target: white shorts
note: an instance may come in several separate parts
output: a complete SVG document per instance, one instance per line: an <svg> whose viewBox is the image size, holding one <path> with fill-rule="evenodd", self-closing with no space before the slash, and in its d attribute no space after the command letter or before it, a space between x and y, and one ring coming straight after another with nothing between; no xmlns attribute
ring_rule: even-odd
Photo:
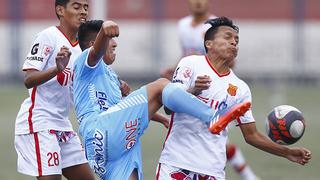
<svg viewBox="0 0 320 180"><path fill-rule="evenodd" d="M217 180L216 178L212 176L206 175L201 174L187 170L172 166L167 164L159 163L157 167L156 178L156 180L182 180L186 179L197 180Z"/></svg>
<svg viewBox="0 0 320 180"><path fill-rule="evenodd" d="M17 168L18 172L32 176L41 176L58 174L62 174L62 169L72 166L87 163L84 150L81 143L79 138L76 133L72 132L66 132L52 131L46 130L48 131L43 131L32 134L15 135L15 147L18 157Z"/></svg>

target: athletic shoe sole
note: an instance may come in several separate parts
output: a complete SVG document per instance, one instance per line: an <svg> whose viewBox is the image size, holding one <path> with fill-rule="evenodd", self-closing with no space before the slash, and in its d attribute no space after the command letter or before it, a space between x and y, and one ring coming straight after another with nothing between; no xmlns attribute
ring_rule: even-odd
<svg viewBox="0 0 320 180"><path fill-rule="evenodd" d="M219 134L221 131L225 129L228 124L235 119L237 119L241 116L242 116L248 111L251 106L251 103L249 102L243 102L245 103L240 103L231 108L231 109L224 114L220 116L218 121L214 123L209 127L209 131L214 134Z"/></svg>

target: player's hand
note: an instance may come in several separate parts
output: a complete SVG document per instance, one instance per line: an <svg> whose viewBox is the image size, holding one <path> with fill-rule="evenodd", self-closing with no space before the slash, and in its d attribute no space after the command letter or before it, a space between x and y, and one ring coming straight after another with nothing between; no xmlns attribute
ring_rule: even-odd
<svg viewBox="0 0 320 180"><path fill-rule="evenodd" d="M69 50L66 46L62 46L60 50L57 54L56 59L56 66L57 72L62 72L67 66L69 62L71 54L71 50L70 52Z"/></svg>
<svg viewBox="0 0 320 180"><path fill-rule="evenodd" d="M119 80L121 84L120 87L121 93L123 97L125 97L129 95L131 91L131 89L129 85L124 81L123 80Z"/></svg>
<svg viewBox="0 0 320 180"><path fill-rule="evenodd" d="M204 90L207 90L210 86L212 80L211 80L210 76L206 75L202 75L204 76L197 76L197 79L195 81L195 86L189 89L188 88L188 92L192 93L193 95L197 95L202 94L200 93Z"/></svg>
<svg viewBox="0 0 320 180"><path fill-rule="evenodd" d="M309 149L301 148L291 148L289 151L288 155L285 157L291 161L298 163L302 165L304 165L309 162L309 161L311 158L311 151L307 150Z"/></svg>
<svg viewBox="0 0 320 180"><path fill-rule="evenodd" d="M119 35L119 28L117 24L115 22L111 21L105 21L102 26L103 26L103 30L106 36L111 37L109 38L118 37Z"/></svg>
<svg viewBox="0 0 320 180"><path fill-rule="evenodd" d="M160 113L155 113L151 119L153 121L158 122L164 125L166 129L167 127L167 129L169 128L170 120L168 117Z"/></svg>
<svg viewBox="0 0 320 180"><path fill-rule="evenodd" d="M165 128L169 129L167 128L169 128L170 121L169 123L169 118L166 118L161 121L159 122L165 126Z"/></svg>
<svg viewBox="0 0 320 180"><path fill-rule="evenodd" d="M170 122L169 118L168 118L164 116L161 117L161 118L153 120L160 123L166 127L164 128L167 128L168 130Z"/></svg>

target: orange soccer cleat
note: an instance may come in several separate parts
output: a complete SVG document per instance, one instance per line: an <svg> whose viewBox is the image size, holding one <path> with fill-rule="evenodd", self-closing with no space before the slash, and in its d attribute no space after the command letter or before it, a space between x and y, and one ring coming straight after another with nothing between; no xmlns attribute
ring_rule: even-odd
<svg viewBox="0 0 320 180"><path fill-rule="evenodd" d="M245 102L237 104L230 108L230 110L229 110L223 114L219 115L214 119L210 122L209 131L214 134L218 134L223 130L224 130L229 123L235 119L237 119L241 116L245 114L249 109L251 107L251 103L249 102Z"/></svg>

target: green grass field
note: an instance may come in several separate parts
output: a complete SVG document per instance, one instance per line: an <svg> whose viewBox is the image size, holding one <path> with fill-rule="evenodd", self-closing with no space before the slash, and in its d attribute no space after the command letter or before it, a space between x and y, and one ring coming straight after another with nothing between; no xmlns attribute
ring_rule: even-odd
<svg viewBox="0 0 320 180"><path fill-rule="evenodd" d="M310 149L313 153L313 158L309 164L305 166L301 166L290 162L283 158L276 157L256 149L245 143L240 132L239 128L233 128L230 133L230 141L238 145L241 149L246 158L248 163L251 167L262 180L270 179L275 180L320 180L320 147L318 139L320 136L320 121L319 117L320 109L320 87L290 86L279 89L280 94L274 95L277 90L271 89L265 86L256 87L251 84L253 99L253 112L257 122L257 126L260 131L264 132L264 127L265 117L272 107L282 104L289 104L294 106L302 111L306 120L307 127L303 138L294 146L304 146ZM27 96L27 92L23 86L9 86L1 85L0 90L0 100L1 104L0 112L1 116L0 137L0 180L27 180L36 179L19 174L16 170L16 153L13 144L15 119L21 103ZM143 148L144 176L146 180L154 180L155 170L166 132L166 130L160 125L152 122L143 137ZM235 174L229 165L227 168L227 180L240 180L240 177ZM76 123L73 117L74 124Z"/></svg>

